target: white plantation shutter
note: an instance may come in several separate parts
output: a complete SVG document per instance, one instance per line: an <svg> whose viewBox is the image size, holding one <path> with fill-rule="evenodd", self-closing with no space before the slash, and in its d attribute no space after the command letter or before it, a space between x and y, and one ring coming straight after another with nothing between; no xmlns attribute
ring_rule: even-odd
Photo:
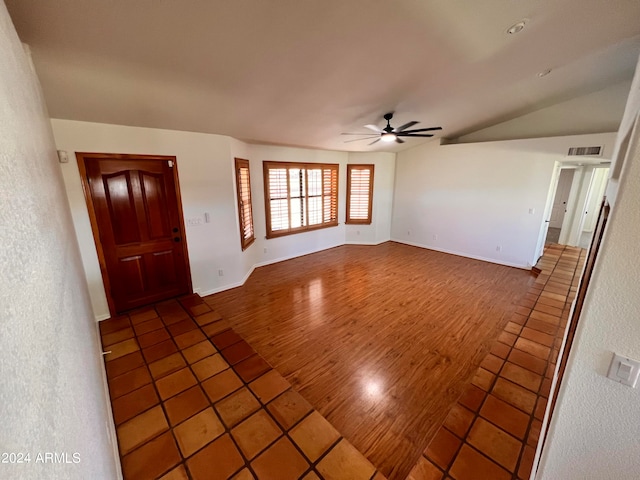
<svg viewBox="0 0 640 480"><path fill-rule="evenodd" d="M372 221L372 205L374 165L347 165L347 211L346 224L370 224Z"/></svg>
<svg viewBox="0 0 640 480"><path fill-rule="evenodd" d="M237 158L235 160L236 173L237 193L241 242L242 251L254 242L255 238L252 211L251 192L249 168L249 164L248 160Z"/></svg>
<svg viewBox="0 0 640 480"><path fill-rule="evenodd" d="M265 203L267 222L267 238L337 225L337 209L338 165L330 164L313 164L277 162L263 161L265 185Z"/></svg>

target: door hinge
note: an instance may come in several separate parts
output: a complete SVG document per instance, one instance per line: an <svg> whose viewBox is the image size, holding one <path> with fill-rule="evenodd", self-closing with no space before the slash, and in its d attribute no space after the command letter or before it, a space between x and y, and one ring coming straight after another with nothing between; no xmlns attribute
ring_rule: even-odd
<svg viewBox="0 0 640 480"><path fill-rule="evenodd" d="M172 168L174 165L174 161L170 160L168 160L168 164L169 168Z"/></svg>

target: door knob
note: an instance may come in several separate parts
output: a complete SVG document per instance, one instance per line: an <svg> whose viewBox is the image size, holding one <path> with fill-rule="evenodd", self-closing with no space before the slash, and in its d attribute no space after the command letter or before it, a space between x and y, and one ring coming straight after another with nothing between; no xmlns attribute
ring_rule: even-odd
<svg viewBox="0 0 640 480"><path fill-rule="evenodd" d="M174 242L180 242L180 237L174 237Z"/></svg>
<svg viewBox="0 0 640 480"><path fill-rule="evenodd" d="M176 233L180 230L176 227L175 227L172 229L173 233Z"/></svg>

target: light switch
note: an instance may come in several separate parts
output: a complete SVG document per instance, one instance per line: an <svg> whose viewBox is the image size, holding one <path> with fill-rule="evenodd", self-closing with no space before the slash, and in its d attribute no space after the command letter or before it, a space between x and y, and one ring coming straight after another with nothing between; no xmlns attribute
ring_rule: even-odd
<svg viewBox="0 0 640 480"><path fill-rule="evenodd" d="M618 382L635 388L640 372L640 362L631 359L614 353L607 377Z"/></svg>

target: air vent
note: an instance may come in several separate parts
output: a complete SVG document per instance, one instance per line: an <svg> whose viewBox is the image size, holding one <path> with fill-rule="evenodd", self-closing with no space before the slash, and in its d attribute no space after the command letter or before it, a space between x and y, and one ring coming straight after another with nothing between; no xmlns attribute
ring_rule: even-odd
<svg viewBox="0 0 640 480"><path fill-rule="evenodd" d="M568 152L568 156L601 156L602 152L602 146L593 146L591 147L571 147Z"/></svg>

